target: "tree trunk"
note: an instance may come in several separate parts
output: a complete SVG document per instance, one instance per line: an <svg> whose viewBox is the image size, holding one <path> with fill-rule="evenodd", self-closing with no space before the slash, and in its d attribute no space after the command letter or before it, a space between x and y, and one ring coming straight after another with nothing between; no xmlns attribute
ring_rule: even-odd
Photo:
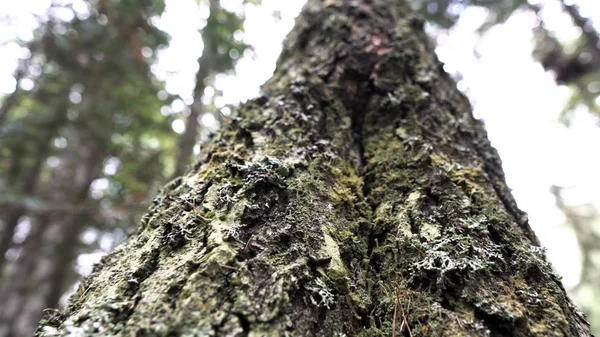
<svg viewBox="0 0 600 337"><path fill-rule="evenodd" d="M48 123L42 125L43 130L40 130L41 135L35 146L35 159L33 163L24 170L22 160L25 155L16 151L13 152L13 157L17 157L16 171L13 175L8 175L10 184L20 193L19 198L26 198L34 195L40 182L42 169L51 151L51 145L52 141L66 121L67 102L66 101L55 109L53 119ZM0 276L3 276L3 268L6 261L6 254L13 244L14 231L18 224L19 219L23 216L27 214L27 210L21 204L13 207L7 207L2 209L4 226L0 236ZM26 149L19 149L25 153Z"/></svg>
<svg viewBox="0 0 600 337"><path fill-rule="evenodd" d="M51 314L42 321L36 336L547 336L591 336L586 321L568 299L558 277L553 274L523 213L518 210L504 180L499 157L488 141L482 124L473 118L468 101L456 90L454 82L444 73L423 30L423 21L413 15L402 0L310 0L287 40L274 77L263 86L263 96L242 105L193 170L168 184L156 199L135 235L102 260L92 275L83 282L64 312Z"/></svg>
<svg viewBox="0 0 600 337"><path fill-rule="evenodd" d="M52 139L55 135L56 128L52 128L48 133L48 137L40 142L36 151L36 157L34 162L20 180L23 182L20 190L22 198L30 197L36 191L40 178L40 174L43 165L47 159L50 151L50 146ZM20 218L27 214L27 210L20 205L13 207L7 207L6 214L4 218L4 229L0 238L0 275L2 275L3 267L6 260L6 252L10 249L13 244L14 231L18 224Z"/></svg>
<svg viewBox="0 0 600 337"><path fill-rule="evenodd" d="M8 265L0 283L0 298L7 304L0 307L0 337L30 337L35 330L36 324L43 315L43 308L58 306L60 298L76 278L73 263L80 252L79 236L86 228L87 219L85 205L89 195L89 189L92 182L101 175L103 159L108 157L106 150L91 146L83 148L77 148L63 157L64 164L56 169L52 178L56 183L52 186L48 186L48 198L54 201L72 205L75 212L71 213L45 214L31 218L32 231L19 247L20 253L17 259ZM94 144L88 138L80 137L80 143Z"/></svg>
<svg viewBox="0 0 600 337"><path fill-rule="evenodd" d="M201 61L203 57L208 57L204 54L199 61L200 68L196 77L196 83L194 91L194 101L190 108L190 115L187 117L185 133L179 138L178 145L178 150L173 178L183 174L193 156L193 148L196 143L199 126L199 119L203 109L202 98L204 94L204 89L206 88L205 81L209 75L209 69L207 69L206 62Z"/></svg>
<svg viewBox="0 0 600 337"><path fill-rule="evenodd" d="M194 156L193 148L197 143L197 138L199 131L200 124L198 119L200 118L203 111L204 104L202 100L205 89L209 83L207 83L214 75L214 69L216 66L218 56L213 52L217 49L212 34L203 34L202 37L204 46L202 54L198 60L199 69L196 75L196 81L193 95L194 101L190 106L190 114L187 118L185 132L179 139L177 148L178 150L174 171L171 180L184 174L191 160ZM218 1L212 0L209 3L210 15L216 15L220 5Z"/></svg>
<svg viewBox="0 0 600 337"><path fill-rule="evenodd" d="M32 318L35 320L43 315L42 310L46 307L42 296L40 296L41 289L47 289L48 285L44 282L48 277L44 277L52 267L52 260L46 257L47 245L43 238L44 232L50 219L46 216L36 218L36 225L32 227L32 231L21 246L17 261L8 265L7 270L3 276L3 281L0 285L0 297L4 301L0 309L0 337L30 336L32 332Z"/></svg>

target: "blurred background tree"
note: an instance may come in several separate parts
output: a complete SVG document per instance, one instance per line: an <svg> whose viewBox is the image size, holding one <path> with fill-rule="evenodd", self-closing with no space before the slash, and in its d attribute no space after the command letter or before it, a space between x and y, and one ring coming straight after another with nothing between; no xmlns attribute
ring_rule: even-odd
<svg viewBox="0 0 600 337"><path fill-rule="evenodd" d="M14 89L0 98L0 286L0 336L30 336L45 308L58 307L79 277L88 273L90 262L112 248L131 232L157 189L170 179L183 173L229 111L224 93L224 86L240 91L241 87L229 81L239 59L253 58L252 49L244 36L245 18L255 14L257 1L231 0L194 0L190 16L170 18L182 27L191 27L200 39L177 42L177 36L169 36L162 22L168 18L164 0L54 0L35 15L36 27L30 37L0 36L0 48L16 50L17 57L6 61L13 66ZM580 110L600 117L600 49L598 30L583 7L585 1L533 0L412 0L414 6L427 20L430 33L438 40L453 33L465 13L475 8L485 13L485 18L475 29L480 38L499 25L524 12L535 16L533 57L547 70L553 73L556 82L569 88L569 98L560 117L562 123L570 125ZM565 225L574 231L582 258L581 277L571 293L589 316L593 328L600 326L600 288L600 246L597 207L587 202L571 202L565 195L568 186L553 186L552 191L557 207L565 214ZM186 54L199 55L194 62L194 81L185 94L168 86L176 79L181 55L172 55L177 43L185 43ZM303 0L269 1L273 21L283 20L280 8L287 6L301 7ZM555 29L547 12L558 8L562 19L568 21L572 35ZM267 31L253 43L278 44L285 32ZM0 29L16 25L15 19L0 12ZM165 70L159 66L161 58L175 67ZM450 70L457 79L461 80L461 69ZM184 1L171 3L171 7L184 7Z"/></svg>
<svg viewBox="0 0 600 337"><path fill-rule="evenodd" d="M557 82L569 86L572 98L565 107L562 119L564 123L569 123L573 112L578 105L583 105L592 112L600 116L600 105L596 102L600 89L600 37L593 21L585 13L581 13L576 1L561 0L545 1L509 0L503 1L481 0L412 0L415 9L421 13L431 25L439 29L449 30L458 22L462 13L470 7L477 7L484 8L487 13L485 21L479 26L479 32L484 33L490 28L507 20L516 12L523 11L531 11L538 17L538 23L535 28L534 55L544 68L553 73ZM545 21L544 12L548 7L559 4L562 9L565 19L569 20L575 31L573 38L561 39L557 34Z"/></svg>
<svg viewBox="0 0 600 337"><path fill-rule="evenodd" d="M199 59L193 101L181 112L188 115L183 136L173 131L172 124L179 116L163 109L181 99L163 91L165 85L150 71L158 53L169 45L169 37L152 23L163 13L165 5L162 0L136 1L99 0L87 2L52 2L44 16L37 16L38 25L30 41L17 41L26 56L20 59L15 74L16 90L2 99L0 110L0 182L2 225L0 235L0 297L3 301L0 311L0 336L30 336L46 308L58 307L60 299L79 277L74 263L80 255L101 248L107 251L133 229L153 192L172 176L181 174L192 156L198 133L198 120L202 112L213 113L214 109L202 96L216 74L232 72L237 58L249 47L233 35L243 30L243 17L225 10L214 0L198 3L210 11L205 26L200 29L205 50Z"/></svg>

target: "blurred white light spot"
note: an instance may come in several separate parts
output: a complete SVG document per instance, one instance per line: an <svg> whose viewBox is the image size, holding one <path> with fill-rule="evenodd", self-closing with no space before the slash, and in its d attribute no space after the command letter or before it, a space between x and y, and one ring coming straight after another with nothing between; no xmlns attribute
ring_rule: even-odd
<svg viewBox="0 0 600 337"><path fill-rule="evenodd" d="M242 31L238 30L237 29L234 33L234 39L239 42L241 42L242 41L244 37L244 33Z"/></svg>
<svg viewBox="0 0 600 337"><path fill-rule="evenodd" d="M229 52L229 57L234 60L237 60L238 59L240 55L238 51L234 49L231 49Z"/></svg>
<svg viewBox="0 0 600 337"><path fill-rule="evenodd" d="M108 179L104 178L100 178L95 180L91 183L91 187L92 189L101 190L107 190L109 186L109 182Z"/></svg>
<svg viewBox="0 0 600 337"><path fill-rule="evenodd" d="M583 32L581 28L579 27L574 27L569 31L567 31L571 34L570 38L574 40L580 38Z"/></svg>
<svg viewBox="0 0 600 337"><path fill-rule="evenodd" d="M33 64L29 66L29 71L32 76L36 77L40 75L41 75L42 70L39 64Z"/></svg>
<svg viewBox="0 0 600 337"><path fill-rule="evenodd" d="M184 121L179 119L177 119L173 121L171 126L172 126L173 131L174 131L179 134L183 134L185 132L186 128Z"/></svg>
<svg viewBox="0 0 600 337"><path fill-rule="evenodd" d="M549 242L555 241L560 241L563 246L561 249L548 250L546 253L553 266L562 277L562 282L567 288L571 288L575 286L579 283L581 270L582 266L581 263L573 263L573 261L581 261L581 253L578 247L578 242L572 229L567 227L554 228L553 233L549 233L546 239Z"/></svg>
<svg viewBox="0 0 600 337"><path fill-rule="evenodd" d="M211 113L206 113L201 116L201 123L207 127L212 127L213 129L217 121L216 120L215 116Z"/></svg>
<svg viewBox="0 0 600 337"><path fill-rule="evenodd" d="M224 97L220 96L218 97L216 97L214 101L215 106L219 109L225 106L226 105L226 101Z"/></svg>
<svg viewBox="0 0 600 337"><path fill-rule="evenodd" d="M13 237L12 239L14 243L18 244L23 243L29 234L31 229L31 223L29 218L27 217L21 217L19 220L17 225L14 231Z"/></svg>
<svg viewBox="0 0 600 337"><path fill-rule="evenodd" d="M110 184L107 178L100 178L93 181L90 186L90 190L92 198L97 200L102 198L107 191L109 187Z"/></svg>
<svg viewBox="0 0 600 337"><path fill-rule="evenodd" d="M158 138L154 137L151 137L145 141L145 146L146 146L151 149L156 149L160 146L160 142Z"/></svg>
<svg viewBox="0 0 600 337"><path fill-rule="evenodd" d="M150 68L151 72L155 75L161 80L163 80L166 76L165 72L162 70L158 64L155 63L150 66ZM160 52L159 55L159 60L161 59L160 56Z"/></svg>
<svg viewBox="0 0 600 337"><path fill-rule="evenodd" d="M147 58L148 58L152 57L153 53L152 49L148 47L143 47L141 51L143 56Z"/></svg>
<svg viewBox="0 0 600 337"><path fill-rule="evenodd" d="M22 78L20 82L20 86L23 90L28 91L32 90L34 87L34 81L29 78Z"/></svg>
<svg viewBox="0 0 600 337"><path fill-rule="evenodd" d="M166 100L169 96L169 95L165 90L161 90L157 93L157 97L161 100Z"/></svg>
<svg viewBox="0 0 600 337"><path fill-rule="evenodd" d="M191 114L191 110L188 106L184 106L183 110L180 112L181 116L186 117L186 118Z"/></svg>
<svg viewBox="0 0 600 337"><path fill-rule="evenodd" d="M67 30L65 26L61 24L57 24L52 28L52 32L57 35L63 35L67 33Z"/></svg>
<svg viewBox="0 0 600 337"><path fill-rule="evenodd" d="M207 86L204 90L204 96L206 97L210 97L214 96L215 92L215 89L211 86Z"/></svg>
<svg viewBox="0 0 600 337"><path fill-rule="evenodd" d="M427 5L426 9L429 14L433 14L437 13L438 9L438 4L434 2L432 2Z"/></svg>
<svg viewBox="0 0 600 337"><path fill-rule="evenodd" d="M233 12L239 11L243 4L243 0L221 0L219 4L223 7L222 8L228 11Z"/></svg>
<svg viewBox="0 0 600 337"><path fill-rule="evenodd" d="M50 7L50 12L57 17L62 21L69 22L74 19L75 15L75 13L70 8L66 7L52 7L51 9Z"/></svg>
<svg viewBox="0 0 600 337"><path fill-rule="evenodd" d="M22 59L29 59L31 56L31 51L27 48L23 47L19 47L19 58Z"/></svg>
<svg viewBox="0 0 600 337"><path fill-rule="evenodd" d="M114 241L113 235L110 233L105 233L101 236L100 241L100 248L106 252L110 251L113 247Z"/></svg>
<svg viewBox="0 0 600 337"><path fill-rule="evenodd" d="M105 162L104 168L103 170L105 174L111 176L115 174L117 172L121 165L121 161L119 158L115 157L109 157Z"/></svg>
<svg viewBox="0 0 600 337"><path fill-rule="evenodd" d="M96 241L99 235L98 230L94 229L88 229L82 234L81 238L82 240L85 244L90 245Z"/></svg>
<svg viewBox="0 0 600 337"><path fill-rule="evenodd" d="M9 248L5 254L5 258L9 261L15 261L19 256L22 250L22 248Z"/></svg>
<svg viewBox="0 0 600 337"><path fill-rule="evenodd" d="M582 52L578 57L578 59L581 63L586 64L591 62L593 57L593 55L589 52Z"/></svg>
<svg viewBox="0 0 600 337"><path fill-rule="evenodd" d="M103 251L96 251L92 253L86 253L80 254L77 258L77 264L76 269L79 274L83 276L88 276L93 270L94 264L99 263L101 259L105 254Z"/></svg>
<svg viewBox="0 0 600 337"><path fill-rule="evenodd" d="M48 157L46 161L48 166L52 168L56 168L60 163L60 159L58 157L52 156L50 157Z"/></svg>
<svg viewBox="0 0 600 337"><path fill-rule="evenodd" d="M180 112L184 109L185 105L183 101L180 99L176 99L172 102L171 106L173 111L176 112Z"/></svg>
<svg viewBox="0 0 600 337"><path fill-rule="evenodd" d="M201 103L204 105L210 105L212 102L213 96L211 96L204 94L201 98Z"/></svg>
<svg viewBox="0 0 600 337"><path fill-rule="evenodd" d="M600 81L595 81L588 84L588 90L592 93L596 93L600 92Z"/></svg>
<svg viewBox="0 0 600 337"><path fill-rule="evenodd" d="M157 16L152 16L150 19L151 24L162 30L164 28L159 27L160 25L160 20L161 18Z"/></svg>
<svg viewBox="0 0 600 337"><path fill-rule="evenodd" d="M448 7L447 12L448 12L454 15L460 15L465 9L465 5L460 4L456 3L457 4L452 4L449 6Z"/></svg>
<svg viewBox="0 0 600 337"><path fill-rule="evenodd" d="M231 113L231 109L227 106L224 107L220 109L221 114L223 114L225 116L229 116Z"/></svg>
<svg viewBox="0 0 600 337"><path fill-rule="evenodd" d="M15 79L12 75L10 75L4 77L0 79L0 93L9 94L15 91L17 83Z"/></svg>
<svg viewBox="0 0 600 337"><path fill-rule="evenodd" d="M62 137L58 137L54 139L54 144L56 148L63 149L67 146L67 142L66 138Z"/></svg>
<svg viewBox="0 0 600 337"><path fill-rule="evenodd" d="M97 18L97 22L102 25L106 25L108 22L108 17L105 15L103 14L99 14Z"/></svg>
<svg viewBox="0 0 600 337"><path fill-rule="evenodd" d="M72 103L77 104L81 103L82 101L82 96L79 92L73 91L69 94L69 99Z"/></svg>
<svg viewBox="0 0 600 337"><path fill-rule="evenodd" d="M165 88L168 93L174 95L175 95L179 93L181 84L176 82L177 81L167 81Z"/></svg>
<svg viewBox="0 0 600 337"><path fill-rule="evenodd" d="M164 116L168 116L173 113L171 107L167 106L162 106L160 110L161 114Z"/></svg>
<svg viewBox="0 0 600 337"><path fill-rule="evenodd" d="M201 149L199 144L195 144L197 145L194 145L193 149L193 153L196 155L200 154L200 151Z"/></svg>
<svg viewBox="0 0 600 337"><path fill-rule="evenodd" d="M85 19L89 18L90 14L88 6L85 1L79 0L74 0L72 4L72 7L76 14L78 18L82 20L87 20Z"/></svg>
<svg viewBox="0 0 600 337"><path fill-rule="evenodd" d="M452 66L447 63L446 62L443 66L444 71L448 72L446 73L452 74L456 73L457 70Z"/></svg>
<svg viewBox="0 0 600 337"><path fill-rule="evenodd" d="M210 8L207 6L201 6L198 10L197 15L199 19L207 20L209 18L210 14Z"/></svg>

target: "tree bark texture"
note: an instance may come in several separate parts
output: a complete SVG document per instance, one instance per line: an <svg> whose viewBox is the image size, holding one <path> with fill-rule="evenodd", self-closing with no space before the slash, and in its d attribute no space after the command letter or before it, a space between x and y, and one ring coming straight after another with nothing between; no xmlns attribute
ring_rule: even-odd
<svg viewBox="0 0 600 337"><path fill-rule="evenodd" d="M65 310L46 316L37 331L40 336L591 336L585 319L569 300L558 277L554 275L523 212L519 210L505 183L499 156L491 146L481 123L473 118L468 100L457 91L454 82L444 73L423 30L423 23L402 0L310 0L285 44L275 75L263 87L262 96L243 104L191 171L169 183L155 200L135 235L102 260L92 275L83 282Z"/></svg>

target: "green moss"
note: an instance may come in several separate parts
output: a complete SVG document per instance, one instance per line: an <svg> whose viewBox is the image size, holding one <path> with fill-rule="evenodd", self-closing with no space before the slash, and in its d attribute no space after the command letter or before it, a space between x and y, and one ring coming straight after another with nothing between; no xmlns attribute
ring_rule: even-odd
<svg viewBox="0 0 600 337"><path fill-rule="evenodd" d="M352 168L346 167L341 168L335 167L331 167L333 183L328 192L329 199L335 204L344 203L353 204L357 198L362 194L363 181L356 174Z"/></svg>

